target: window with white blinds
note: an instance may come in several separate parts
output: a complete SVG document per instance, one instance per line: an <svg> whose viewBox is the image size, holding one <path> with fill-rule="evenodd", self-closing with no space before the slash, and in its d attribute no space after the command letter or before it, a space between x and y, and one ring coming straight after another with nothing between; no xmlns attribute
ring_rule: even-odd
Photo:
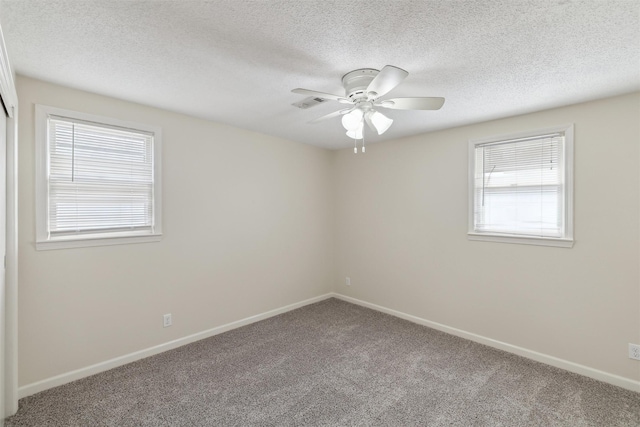
<svg viewBox="0 0 640 427"><path fill-rule="evenodd" d="M546 244L557 246L572 246L572 184L571 179L572 163L572 127L565 127L531 133L470 142L470 218L469 235L476 240L488 240L521 243Z"/></svg>
<svg viewBox="0 0 640 427"><path fill-rule="evenodd" d="M159 237L159 180L157 162L159 132L142 125L137 125L73 112L38 106L44 134L43 149L41 165L42 171L43 208L41 225L45 230L38 230L38 243L80 241L89 241L92 245L135 242L132 238ZM117 239L108 242L104 239Z"/></svg>

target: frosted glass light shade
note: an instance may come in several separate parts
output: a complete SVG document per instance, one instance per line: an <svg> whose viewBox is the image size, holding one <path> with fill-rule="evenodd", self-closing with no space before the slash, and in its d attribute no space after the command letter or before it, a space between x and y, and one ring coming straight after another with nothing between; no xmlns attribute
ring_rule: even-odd
<svg viewBox="0 0 640 427"><path fill-rule="evenodd" d="M346 132L347 136L348 136L353 139L363 139L363 135L364 123L361 121L358 127L354 128L356 129L349 130Z"/></svg>
<svg viewBox="0 0 640 427"><path fill-rule="evenodd" d="M360 126L361 128L362 124L363 114L362 110L358 109L354 109L354 110L347 114L343 115L342 120L343 127L348 131L350 130L354 130Z"/></svg>
<svg viewBox="0 0 640 427"><path fill-rule="evenodd" d="M393 122L394 121L383 114L375 110L370 117L371 122L376 129L379 135L381 135L388 130Z"/></svg>

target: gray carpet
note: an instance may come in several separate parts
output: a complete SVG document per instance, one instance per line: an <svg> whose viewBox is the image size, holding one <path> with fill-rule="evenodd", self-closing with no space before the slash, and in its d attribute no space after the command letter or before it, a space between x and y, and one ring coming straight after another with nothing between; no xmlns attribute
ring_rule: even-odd
<svg viewBox="0 0 640 427"><path fill-rule="evenodd" d="M331 299L275 317L22 399L18 413L7 420L6 426L354 426L640 426L640 394L580 376L335 299Z"/></svg>

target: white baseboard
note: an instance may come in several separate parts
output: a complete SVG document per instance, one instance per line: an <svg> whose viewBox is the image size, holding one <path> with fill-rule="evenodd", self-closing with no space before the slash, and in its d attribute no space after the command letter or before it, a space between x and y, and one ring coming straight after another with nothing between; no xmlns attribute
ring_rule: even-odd
<svg viewBox="0 0 640 427"><path fill-rule="evenodd" d="M457 336L531 359L543 363L640 393L640 382L616 375L524 348L513 345L455 328L371 303L337 293L329 293L246 318L142 350L49 378L23 386L18 389L18 396L21 398L86 377L102 372L166 351L240 327L266 319L292 310L333 297L348 302L362 306Z"/></svg>
<svg viewBox="0 0 640 427"><path fill-rule="evenodd" d="M17 395L21 398L86 377L102 372L160 353L197 341L247 325L311 304L330 298L334 295L329 293L262 313L181 338L115 358L89 366L19 387Z"/></svg>
<svg viewBox="0 0 640 427"><path fill-rule="evenodd" d="M606 372L524 348L489 338L418 317L337 293L331 293L332 297L388 314L447 333L505 351L562 369L621 387L636 392L640 392L640 381L634 380Z"/></svg>

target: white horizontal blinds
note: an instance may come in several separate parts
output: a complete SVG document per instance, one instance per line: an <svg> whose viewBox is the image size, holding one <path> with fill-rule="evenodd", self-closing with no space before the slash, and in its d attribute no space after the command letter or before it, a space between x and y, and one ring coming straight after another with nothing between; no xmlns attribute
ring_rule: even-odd
<svg viewBox="0 0 640 427"><path fill-rule="evenodd" d="M562 237L564 233L564 132L546 135L477 145L475 149L475 198L474 215L476 232L488 232L541 237Z"/></svg>
<svg viewBox="0 0 640 427"><path fill-rule="evenodd" d="M48 122L49 152L49 199L48 216L50 237L81 234L110 233L122 231L149 234L153 233L153 134L54 116L50 116Z"/></svg>

